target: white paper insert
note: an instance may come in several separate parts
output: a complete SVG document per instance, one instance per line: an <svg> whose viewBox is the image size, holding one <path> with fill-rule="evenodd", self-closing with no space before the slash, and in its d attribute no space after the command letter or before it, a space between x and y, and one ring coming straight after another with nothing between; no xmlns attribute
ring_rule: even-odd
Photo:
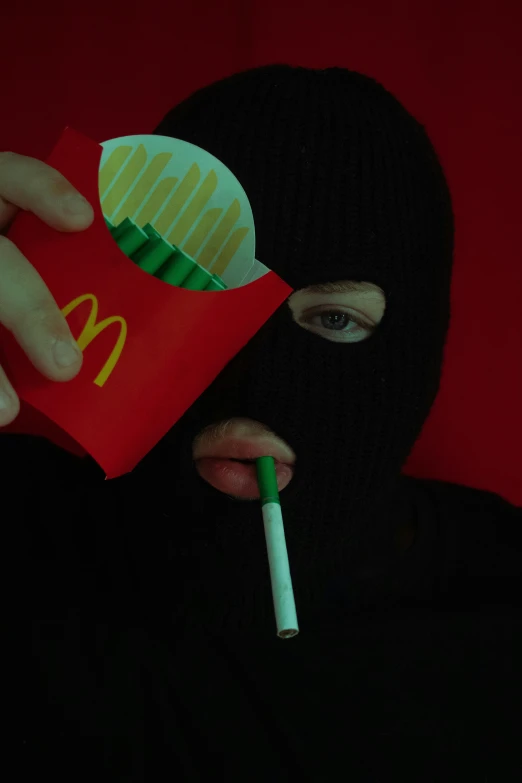
<svg viewBox="0 0 522 783"><path fill-rule="evenodd" d="M187 142L169 137L152 135L132 135L104 142L99 175L100 197L103 214L117 226L126 216L141 227L149 222L169 242L177 246L212 273L218 274L228 288L235 288L253 281L267 273L269 269L255 259L255 231L252 211L246 194L238 180L226 166L208 152Z"/></svg>

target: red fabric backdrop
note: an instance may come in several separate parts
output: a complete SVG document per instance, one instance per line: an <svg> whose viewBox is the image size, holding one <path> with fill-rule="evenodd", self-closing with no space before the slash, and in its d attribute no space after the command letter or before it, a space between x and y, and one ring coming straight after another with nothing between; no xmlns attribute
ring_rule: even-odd
<svg viewBox="0 0 522 783"><path fill-rule="evenodd" d="M440 396L406 469L409 474L449 480L495 491L522 505L522 323L522 269L519 238L522 171L520 148L522 61L519 42L522 25L522 6L512 0L499 0L493 5L482 0L397 0L392 4L384 0L323 0L320 4L299 0L201 0L193 2L103 3L93 0L88 4L29 1L2 11L0 148L45 157L66 123L98 140L151 130L166 110L196 88L239 69L276 61L315 67L340 65L364 72L383 82L426 126L442 158L453 194L457 223L456 259L453 288L453 317Z"/></svg>

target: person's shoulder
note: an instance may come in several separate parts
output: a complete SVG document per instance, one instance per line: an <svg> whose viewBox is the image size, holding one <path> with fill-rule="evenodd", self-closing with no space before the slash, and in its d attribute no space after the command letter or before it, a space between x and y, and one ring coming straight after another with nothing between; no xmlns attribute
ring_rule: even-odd
<svg viewBox="0 0 522 783"><path fill-rule="evenodd" d="M440 550L441 559L446 565L449 582L458 581L462 590L477 597L481 595L483 601L518 603L522 594L522 509L496 492L438 480L407 478L406 485L415 498L420 520L429 518L436 533L432 540Z"/></svg>
<svg viewBox="0 0 522 783"><path fill-rule="evenodd" d="M522 550L522 508L501 495L493 491L435 479L422 479L411 477L404 477L408 490L432 505L439 515L443 514L446 518L465 525L472 524L479 530L484 530L490 533L497 531L495 538L503 538Z"/></svg>

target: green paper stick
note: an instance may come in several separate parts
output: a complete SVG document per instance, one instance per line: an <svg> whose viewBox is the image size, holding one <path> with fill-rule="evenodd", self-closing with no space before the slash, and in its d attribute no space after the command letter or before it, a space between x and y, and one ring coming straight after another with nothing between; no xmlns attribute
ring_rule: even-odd
<svg viewBox="0 0 522 783"><path fill-rule="evenodd" d="M116 226L113 226L112 235L115 240L124 233L130 228L136 226L130 218L126 218Z"/></svg>
<svg viewBox="0 0 522 783"><path fill-rule="evenodd" d="M129 257L133 256L139 248L143 246L148 240L147 234L142 229L135 225L132 225L119 235L115 239L121 251Z"/></svg>
<svg viewBox="0 0 522 783"><path fill-rule="evenodd" d="M187 278L183 282L181 287L188 290L201 291L205 290L206 286L212 281L212 275L207 270L197 264L196 266Z"/></svg>
<svg viewBox="0 0 522 783"><path fill-rule="evenodd" d="M143 230L147 235L148 236L152 238L156 238L161 237L161 236L153 226L149 223L148 223L143 226Z"/></svg>
<svg viewBox="0 0 522 783"><path fill-rule="evenodd" d="M131 256L132 260L142 269L146 272L152 275L156 274L167 260L174 252L173 247L160 236L151 238Z"/></svg>
<svg viewBox="0 0 522 783"><path fill-rule="evenodd" d="M227 286L223 282L217 275L213 275L210 281L204 291L217 291L226 290Z"/></svg>
<svg viewBox="0 0 522 783"><path fill-rule="evenodd" d="M181 286L183 282L194 269L197 266L195 262L178 248L174 247L174 253L159 271L159 275L160 279L169 284L177 286Z"/></svg>

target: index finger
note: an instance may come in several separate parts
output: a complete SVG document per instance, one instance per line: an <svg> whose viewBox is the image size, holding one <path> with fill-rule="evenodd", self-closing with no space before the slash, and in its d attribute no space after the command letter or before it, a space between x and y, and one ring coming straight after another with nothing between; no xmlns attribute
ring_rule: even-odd
<svg viewBox="0 0 522 783"><path fill-rule="evenodd" d="M94 215L92 207L82 195L74 188L62 174L43 162L33 158L10 152L0 152L0 229L13 216L13 206L32 212L53 228L62 231L74 231L86 229L93 220Z"/></svg>

